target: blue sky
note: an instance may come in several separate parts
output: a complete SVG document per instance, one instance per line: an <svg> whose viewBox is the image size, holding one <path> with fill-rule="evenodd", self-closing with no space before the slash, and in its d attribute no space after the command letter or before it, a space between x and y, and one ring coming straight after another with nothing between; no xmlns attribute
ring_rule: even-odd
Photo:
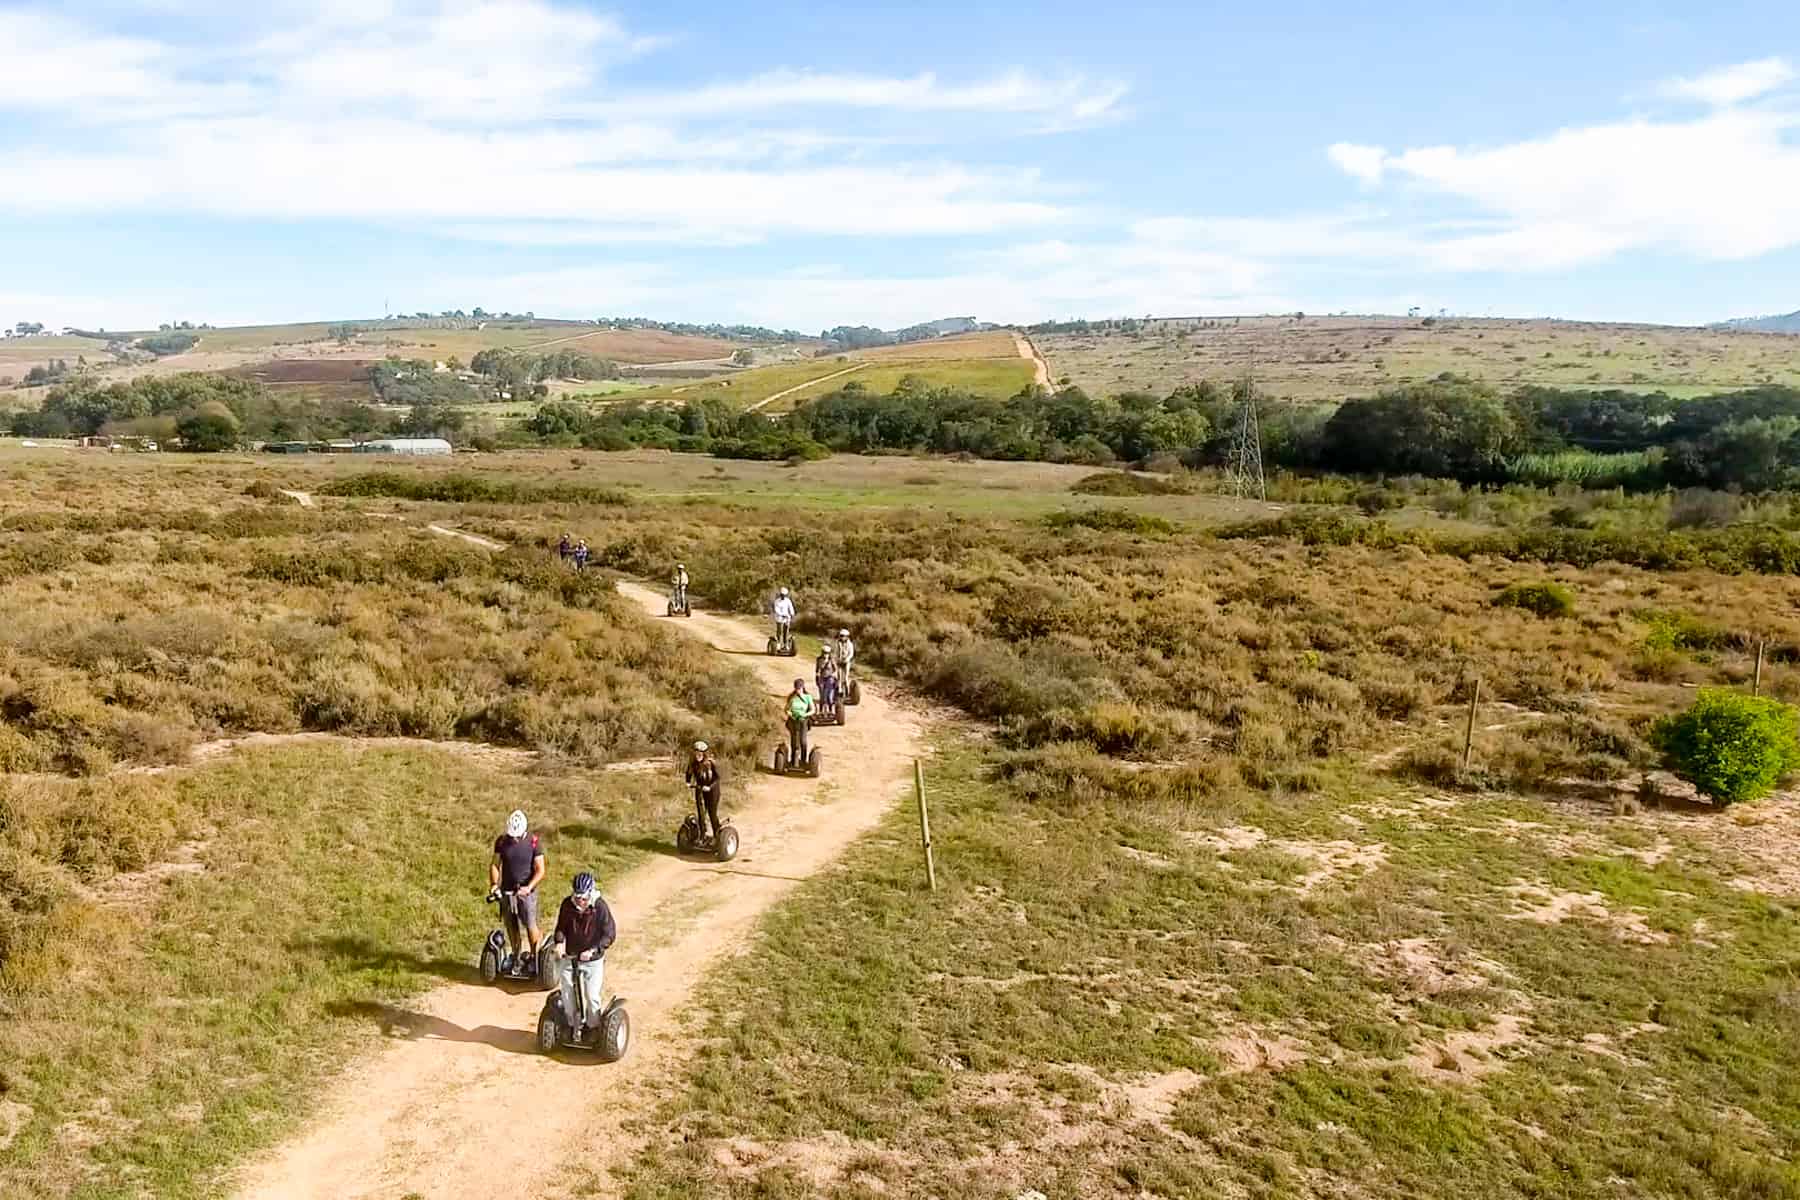
<svg viewBox="0 0 1800 1200"><path fill-rule="evenodd" d="M633 314L817 328L841 322L893 326L950 314L1023 322L1053 317L1449 309L1458 313L1687 322L1800 308L1800 24L1789 3L1418 6L1182 4L596 5L574 0L274 0L253 6L155 0L58 6L0 3L0 320L131 327L179 318L226 324L480 306L562 316Z"/></svg>

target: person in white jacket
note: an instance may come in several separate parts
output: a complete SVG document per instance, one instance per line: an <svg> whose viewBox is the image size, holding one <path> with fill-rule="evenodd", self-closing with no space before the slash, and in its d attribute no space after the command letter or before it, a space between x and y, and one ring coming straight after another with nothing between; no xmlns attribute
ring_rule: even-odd
<svg viewBox="0 0 1800 1200"><path fill-rule="evenodd" d="M792 626L796 615L796 608L789 594L789 589L784 586L779 588L772 610L775 622L777 644L784 646L790 642Z"/></svg>
<svg viewBox="0 0 1800 1200"><path fill-rule="evenodd" d="M850 636L849 628L840 628L833 649L841 688L847 688L851 675L853 662L855 655L855 646Z"/></svg>

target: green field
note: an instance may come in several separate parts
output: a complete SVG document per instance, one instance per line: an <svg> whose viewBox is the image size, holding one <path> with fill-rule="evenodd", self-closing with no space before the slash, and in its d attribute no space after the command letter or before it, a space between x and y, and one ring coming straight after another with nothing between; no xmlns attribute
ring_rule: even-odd
<svg viewBox="0 0 1800 1200"><path fill-rule="evenodd" d="M962 339L948 339L918 347L903 346L750 368L709 379L663 385L637 394L640 399L675 402L702 396L721 396L742 409L761 405L761 411L777 413L852 382L875 392L889 392L904 378L915 375L935 387L950 387L1001 398L1013 395L1033 382L1033 364L1015 355L1009 334L1005 339L1006 355L997 357L990 342L969 344ZM968 357L958 356L966 345Z"/></svg>

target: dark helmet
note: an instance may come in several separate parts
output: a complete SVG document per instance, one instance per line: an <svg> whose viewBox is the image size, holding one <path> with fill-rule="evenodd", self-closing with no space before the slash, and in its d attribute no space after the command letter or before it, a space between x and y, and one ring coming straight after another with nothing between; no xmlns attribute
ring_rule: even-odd
<svg viewBox="0 0 1800 1200"><path fill-rule="evenodd" d="M591 902L598 894L597 884L594 877L591 873L584 871L574 875L571 886L571 891L574 896L585 898Z"/></svg>

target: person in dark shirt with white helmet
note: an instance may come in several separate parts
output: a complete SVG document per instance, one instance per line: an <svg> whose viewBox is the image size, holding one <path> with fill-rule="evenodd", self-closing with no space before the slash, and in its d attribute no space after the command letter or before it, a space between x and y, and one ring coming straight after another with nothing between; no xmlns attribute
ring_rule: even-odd
<svg viewBox="0 0 1800 1200"><path fill-rule="evenodd" d="M521 927L527 939L527 957L524 961L524 970L535 971L535 961L541 945L537 890L545 875L546 863L538 836L528 833L526 814L515 809L509 816L504 834L495 841L489 869L490 899L498 899L511 950L515 960L520 953Z"/></svg>

